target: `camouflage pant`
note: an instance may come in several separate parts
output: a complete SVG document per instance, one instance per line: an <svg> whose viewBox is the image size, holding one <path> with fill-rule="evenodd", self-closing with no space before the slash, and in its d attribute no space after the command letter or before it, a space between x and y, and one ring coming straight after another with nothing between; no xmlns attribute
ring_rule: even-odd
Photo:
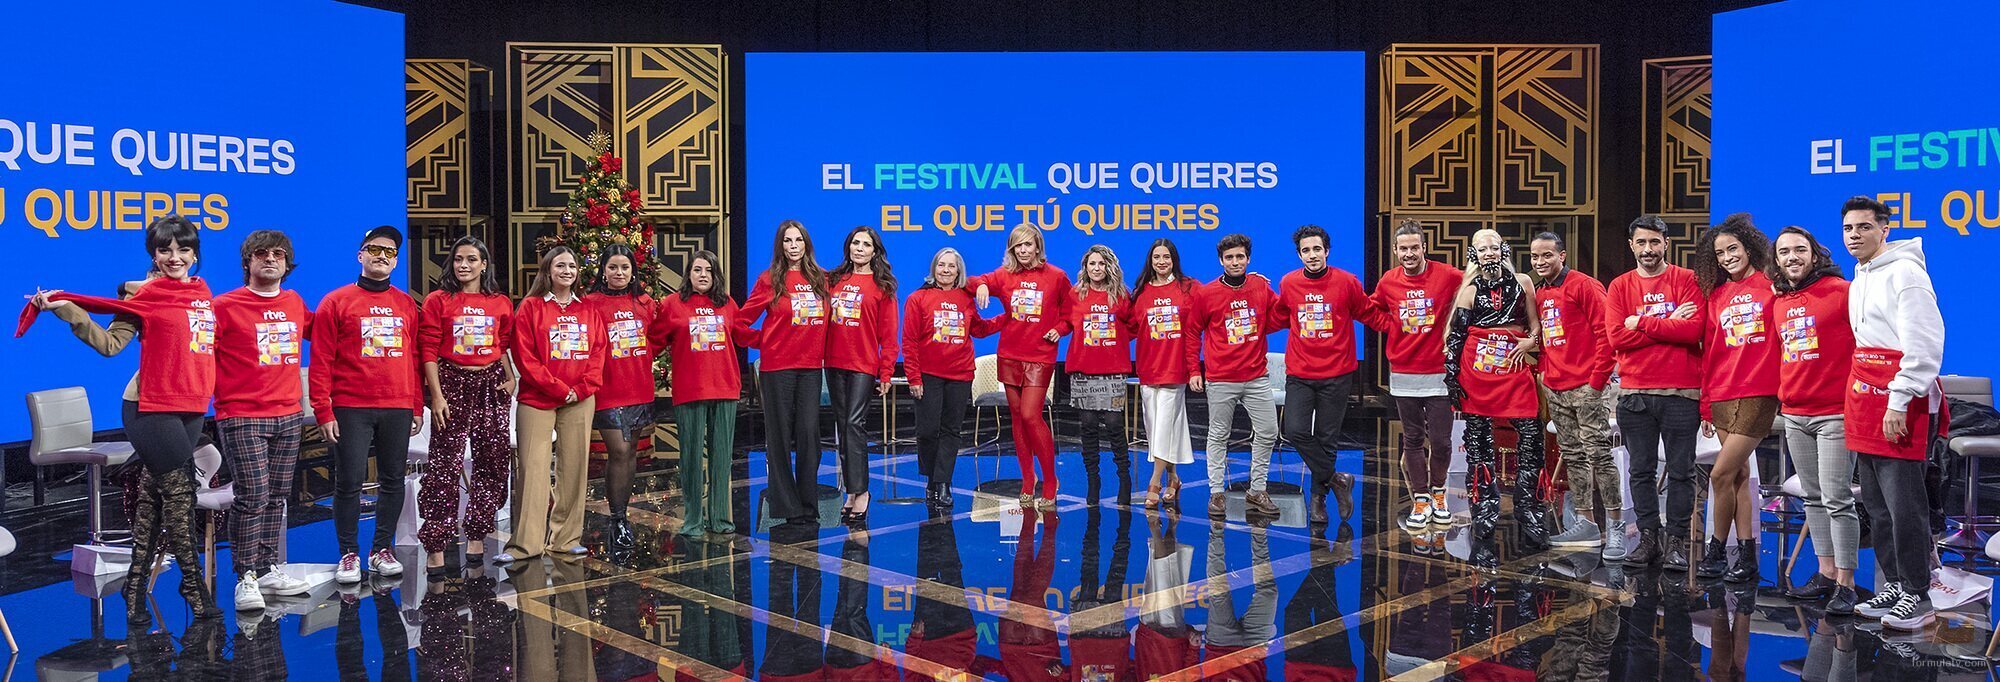
<svg viewBox="0 0 2000 682"><path fill-rule="evenodd" d="M1559 447L1567 472L1571 499L1579 514L1587 514L1600 503L1609 516L1623 508L1617 469L1610 452L1609 408L1601 390L1585 385L1566 391L1543 389L1557 433Z"/></svg>

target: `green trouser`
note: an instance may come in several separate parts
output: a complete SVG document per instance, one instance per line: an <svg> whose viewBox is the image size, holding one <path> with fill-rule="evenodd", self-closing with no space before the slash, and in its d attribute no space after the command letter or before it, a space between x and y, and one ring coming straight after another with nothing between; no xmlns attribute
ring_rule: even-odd
<svg viewBox="0 0 2000 682"><path fill-rule="evenodd" d="M693 536L708 531L719 533L735 533L732 517L731 471L737 400L702 400L677 405L675 409L680 441L679 481L685 505L681 534Z"/></svg>

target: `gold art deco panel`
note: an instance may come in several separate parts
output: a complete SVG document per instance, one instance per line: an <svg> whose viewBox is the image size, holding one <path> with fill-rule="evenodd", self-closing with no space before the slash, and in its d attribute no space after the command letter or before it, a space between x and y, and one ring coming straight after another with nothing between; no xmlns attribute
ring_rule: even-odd
<svg viewBox="0 0 2000 682"><path fill-rule="evenodd" d="M1390 213L1544 213L1587 214L1595 211L1597 195L1598 48L1592 45L1395 45L1383 53L1380 210Z"/></svg>
<svg viewBox="0 0 2000 682"><path fill-rule="evenodd" d="M586 139L593 131L611 131L612 49L607 45L571 46L510 44L509 85L511 96L511 167L513 207L516 212L561 212L594 153ZM532 242L514 242L527 250Z"/></svg>
<svg viewBox="0 0 2000 682"><path fill-rule="evenodd" d="M618 118L618 150L634 168L633 179L649 212L706 212L718 215L724 210L719 182L723 169L723 125L726 115L721 89L725 73L723 52L716 46L621 46L616 49L617 76L613 99Z"/></svg>
<svg viewBox="0 0 2000 682"><path fill-rule="evenodd" d="M1709 213L1711 180L1712 60L1709 56L1647 60L1644 65L1646 101L1643 123L1646 142L1643 147L1645 176L1644 210L1650 213L1705 216Z"/></svg>
<svg viewBox="0 0 2000 682"><path fill-rule="evenodd" d="M484 74L485 70L465 60L406 59L406 108L407 212L412 217L463 217L471 213L469 158L469 119L472 82L475 73Z"/></svg>

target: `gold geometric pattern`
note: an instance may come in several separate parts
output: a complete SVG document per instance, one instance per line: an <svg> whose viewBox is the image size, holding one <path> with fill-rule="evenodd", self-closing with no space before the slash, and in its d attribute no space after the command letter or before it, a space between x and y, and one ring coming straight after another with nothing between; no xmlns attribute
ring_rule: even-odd
<svg viewBox="0 0 2000 682"><path fill-rule="evenodd" d="M1642 148L1645 173L1645 210L1650 213L1706 216L1710 209L1710 183L1713 64L1709 56L1647 60L1644 65L1646 96L1643 124L1646 141Z"/></svg>
<svg viewBox="0 0 2000 682"><path fill-rule="evenodd" d="M406 59L406 113L408 182L406 196L408 214L413 217L442 216L463 216L470 211L469 135L468 122L473 64L466 60Z"/></svg>
<svg viewBox="0 0 2000 682"><path fill-rule="evenodd" d="M514 210L507 229L513 249L510 287L518 294L535 274L534 238L555 235L556 226L579 177L595 154L585 138L600 131L611 137L610 153L626 160L622 171L641 195L646 218L656 226L656 247L670 285L676 285L687 258L697 247L716 251L724 263L732 262L731 235L720 227L729 202L726 55L718 45L578 44L509 43L509 81L513 93L510 171Z"/></svg>
<svg viewBox="0 0 2000 682"><path fill-rule="evenodd" d="M1598 105L1598 49L1594 46L1538 46L1530 47L1502 47L1495 51L1493 78L1495 159L1497 166L1497 211L1595 211L1597 154L1596 117Z"/></svg>
<svg viewBox="0 0 2000 682"><path fill-rule="evenodd" d="M1485 74L1490 71L1491 55L1482 50L1404 48L1396 45L1384 54L1381 204L1388 211L1480 211L1488 208L1482 189L1488 179L1481 164L1487 129L1485 106Z"/></svg>

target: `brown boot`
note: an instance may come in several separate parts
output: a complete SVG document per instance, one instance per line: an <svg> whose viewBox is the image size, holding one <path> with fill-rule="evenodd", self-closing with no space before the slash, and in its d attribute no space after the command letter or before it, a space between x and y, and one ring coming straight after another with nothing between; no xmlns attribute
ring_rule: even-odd
<svg viewBox="0 0 2000 682"><path fill-rule="evenodd" d="M1245 502L1247 512L1254 512L1263 516L1274 517L1280 515L1280 510L1273 502L1265 491L1252 491L1246 495Z"/></svg>
<svg viewBox="0 0 2000 682"><path fill-rule="evenodd" d="M222 612L215 606L211 592L206 583L201 562L201 551L194 542L195 510L195 488L191 470L184 467L156 478L162 499L161 512L162 544L167 547L179 558L181 578L180 590L194 618L210 618L220 616Z"/></svg>

